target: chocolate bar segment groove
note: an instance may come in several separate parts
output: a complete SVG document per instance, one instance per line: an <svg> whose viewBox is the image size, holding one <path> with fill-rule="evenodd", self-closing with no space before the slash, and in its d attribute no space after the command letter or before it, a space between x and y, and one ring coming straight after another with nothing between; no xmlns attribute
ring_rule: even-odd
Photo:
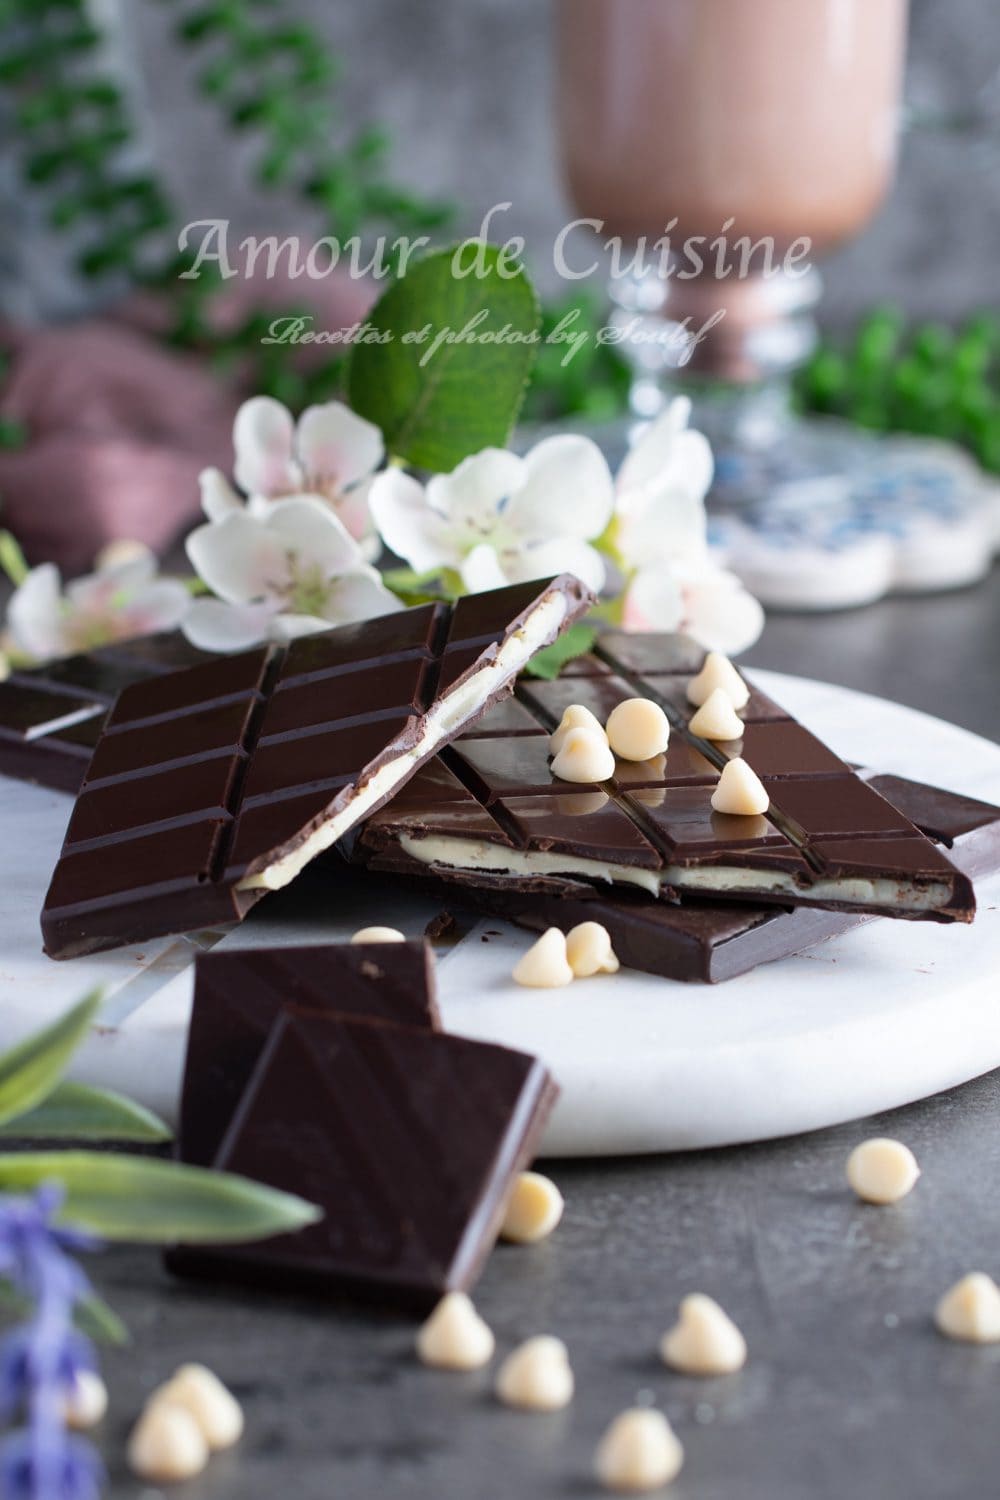
<svg viewBox="0 0 1000 1500"><path fill-rule="evenodd" d="M535 652L551 642L591 602L587 588L570 574L462 599L452 606L439 603L224 658L124 689L107 718L78 798L41 918L46 951L57 958L238 919L267 891L283 887L309 862L384 803L422 764L511 690L515 676Z"/></svg>
<svg viewBox="0 0 1000 1500"><path fill-rule="evenodd" d="M40 667L14 670L0 685L0 774L73 793L78 791L108 712L119 692L132 684L210 659L207 654L190 645L180 633L168 633L114 643L87 653L54 660Z"/></svg>

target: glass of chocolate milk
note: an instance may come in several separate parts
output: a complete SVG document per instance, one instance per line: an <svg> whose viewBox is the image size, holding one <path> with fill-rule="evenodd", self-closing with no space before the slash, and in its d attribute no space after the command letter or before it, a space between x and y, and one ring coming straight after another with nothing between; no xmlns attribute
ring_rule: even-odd
<svg viewBox="0 0 1000 1500"><path fill-rule="evenodd" d="M565 261L606 266L617 326L646 329L646 341L627 349L637 373L632 402L638 414L652 415L673 380L734 397L714 404L761 441L774 441L774 422L791 421L781 394L786 376L809 354L816 336L811 313L820 291L814 260L864 228L889 189L895 165L908 0L556 0L557 120L565 180L578 215L601 224L581 227L565 238Z"/></svg>

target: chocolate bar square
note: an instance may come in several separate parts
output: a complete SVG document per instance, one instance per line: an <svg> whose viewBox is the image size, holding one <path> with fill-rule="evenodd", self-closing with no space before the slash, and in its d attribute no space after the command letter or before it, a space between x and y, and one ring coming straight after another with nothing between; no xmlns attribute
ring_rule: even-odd
<svg viewBox="0 0 1000 1500"><path fill-rule="evenodd" d="M195 985L181 1097L178 1149L182 1160L208 1167L213 1160L276 1020L287 1008L394 1022L431 1030L440 1030L433 956L423 940L387 943L331 944L268 948L224 948L196 956Z"/></svg>
<svg viewBox="0 0 1000 1500"><path fill-rule="evenodd" d="M470 1288L495 1240L513 1178L532 1159L557 1089L539 1060L502 1047L394 1024L288 1011L277 1020L215 1160L215 1166L296 1193L324 1209L324 1219L305 1230L255 1243L181 1252L171 1257L173 1268L191 1273L251 1279L391 1302L421 1312L434 1305L446 1291Z"/></svg>

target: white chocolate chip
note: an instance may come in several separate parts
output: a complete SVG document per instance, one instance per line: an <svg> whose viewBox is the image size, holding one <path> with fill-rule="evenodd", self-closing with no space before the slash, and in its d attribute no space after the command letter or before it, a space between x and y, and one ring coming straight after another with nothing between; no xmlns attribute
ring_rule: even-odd
<svg viewBox="0 0 1000 1500"><path fill-rule="evenodd" d="M723 690L736 710L743 708L749 700L750 693L747 685L728 658L717 652L709 652L701 670L687 685L686 693L689 702L698 707L705 703L715 689Z"/></svg>
<svg viewBox="0 0 1000 1500"><path fill-rule="evenodd" d="M920 1169L912 1151L901 1142L890 1138L872 1138L862 1143L851 1152L846 1165L846 1173L849 1184L860 1198L869 1203L884 1205L898 1202L911 1191L920 1175Z"/></svg>
<svg viewBox="0 0 1000 1500"><path fill-rule="evenodd" d="M96 1425L103 1419L108 1407L108 1393L104 1381L97 1372L89 1370L82 1370L77 1373L72 1390L66 1396L64 1406L64 1418L67 1426L78 1431L86 1430Z"/></svg>
<svg viewBox="0 0 1000 1500"><path fill-rule="evenodd" d="M733 741L741 738L744 730L744 724L737 714L730 698L723 689L716 687L690 720L688 727L693 734L712 741Z"/></svg>
<svg viewBox="0 0 1000 1500"><path fill-rule="evenodd" d="M670 727L663 709L651 700L643 698L631 698L617 705L608 718L606 728L608 742L614 753L623 759L636 762L646 761L666 751L669 739Z"/></svg>
<svg viewBox="0 0 1000 1500"><path fill-rule="evenodd" d="M711 806L718 812L741 816L756 816L764 814L770 805L768 794L759 778L744 759L737 757L728 761L711 796Z"/></svg>
<svg viewBox="0 0 1000 1500"><path fill-rule="evenodd" d="M735 1373L746 1363L747 1347L743 1334L718 1303L704 1294L696 1293L685 1297L680 1303L678 1323L661 1339L660 1352L665 1364L685 1374L708 1376Z"/></svg>
<svg viewBox="0 0 1000 1500"><path fill-rule="evenodd" d="M561 1220L564 1208L564 1200L556 1185L544 1175L531 1171L521 1173L516 1180L507 1205L500 1233L502 1239L510 1242L524 1244L536 1243L551 1234Z"/></svg>
<svg viewBox="0 0 1000 1500"><path fill-rule="evenodd" d="M151 1402L140 1417L130 1437L127 1452L129 1465L137 1476L157 1484L174 1483L189 1479L202 1472L209 1457L208 1445L197 1423L185 1407L162 1399Z"/></svg>
<svg viewBox="0 0 1000 1500"><path fill-rule="evenodd" d="M570 704L564 711L558 727L549 737L550 752L554 756L560 751L570 730L574 728L585 728L597 731L603 736L605 731L599 720L588 708L579 704Z"/></svg>
<svg viewBox="0 0 1000 1500"><path fill-rule="evenodd" d="M493 1332L477 1312L470 1298L464 1292L452 1291L443 1297L418 1333L416 1343L418 1357L426 1366L457 1371L470 1371L484 1367L493 1356L495 1342Z"/></svg>
<svg viewBox="0 0 1000 1500"><path fill-rule="evenodd" d="M943 1335L954 1340L984 1344L1000 1342L1000 1290L991 1277L981 1271L968 1274L953 1286L939 1301L935 1313L936 1326Z"/></svg>
<svg viewBox="0 0 1000 1500"><path fill-rule="evenodd" d="M566 934L566 955L575 977L588 977L598 973L616 973L621 966L613 950L609 933L603 925L589 920L574 927Z"/></svg>
<svg viewBox="0 0 1000 1500"><path fill-rule="evenodd" d="M516 983L526 987L539 988L557 988L570 983L574 976L566 955L566 938L559 928L551 927L544 932L519 960L512 971L512 976Z"/></svg>
<svg viewBox="0 0 1000 1500"><path fill-rule="evenodd" d="M558 778L572 782L586 783L603 781L612 776L615 769L614 756L603 731L599 729L574 728L569 730L559 751L552 760L551 771Z"/></svg>
<svg viewBox="0 0 1000 1500"><path fill-rule="evenodd" d="M151 1405L161 1401L184 1408L197 1424L210 1450L217 1451L233 1446L242 1436L244 1424L243 1413L239 1403L219 1378L204 1365L192 1363L180 1367L170 1381L153 1394Z"/></svg>
<svg viewBox="0 0 1000 1500"><path fill-rule="evenodd" d="M615 1491L636 1493L657 1489L670 1483L681 1470L684 1459L683 1447L664 1415L655 1409L638 1407L622 1412L609 1426L598 1445L595 1461L596 1474L604 1486Z"/></svg>
<svg viewBox="0 0 1000 1500"><path fill-rule="evenodd" d="M370 926L358 930L351 936L350 944L383 943L406 942L405 935L397 929L386 926Z"/></svg>
<svg viewBox="0 0 1000 1500"><path fill-rule="evenodd" d="M498 1372L496 1383L496 1394L501 1401L510 1406L537 1411L552 1411L561 1409L571 1402L574 1391L574 1380L565 1344L557 1338L549 1336L536 1336L523 1343L505 1359Z"/></svg>

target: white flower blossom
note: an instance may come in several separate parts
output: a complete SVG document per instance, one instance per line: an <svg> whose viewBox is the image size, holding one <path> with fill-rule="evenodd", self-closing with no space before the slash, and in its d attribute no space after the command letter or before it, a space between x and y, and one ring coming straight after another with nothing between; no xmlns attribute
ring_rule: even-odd
<svg viewBox="0 0 1000 1500"><path fill-rule="evenodd" d="M175 628L180 624L190 604L190 594L182 581L158 577L155 554L146 550L123 562L113 563L64 586L55 564L44 563L31 570L12 595L7 608L7 623L12 647L33 659L44 660L93 649L109 642Z"/></svg>
<svg viewBox="0 0 1000 1500"><path fill-rule="evenodd" d="M691 402L681 396L648 428L624 460L618 472L615 546L627 578L623 624L630 630L685 631L707 648L733 654L748 648L760 636L764 618L763 609L735 575L720 568L708 548L705 497L712 480L713 464L710 446L702 434L687 427Z"/></svg>
<svg viewBox="0 0 1000 1500"><path fill-rule="evenodd" d="M299 497L270 504L265 515L238 508L192 531L185 547L193 568L216 597L194 599L182 625L190 642L208 651L238 651L266 639L283 640L346 623L386 614L402 608L332 510L313 497Z"/></svg>
<svg viewBox="0 0 1000 1500"><path fill-rule="evenodd" d="M376 476L369 497L374 522L385 544L420 575L449 570L458 575L463 591L474 593L567 570L596 591L605 583L605 562L592 543L604 532L614 509L613 481L601 450L588 439L570 434L543 439L524 457L490 447L463 460L452 473L433 476L425 486L394 467Z"/></svg>
<svg viewBox="0 0 1000 1500"><path fill-rule="evenodd" d="M272 398L259 395L242 404L234 421L235 480L247 497L246 504L219 469L208 468L200 476L203 511L211 522L246 508L251 514L264 515L274 501L309 496L330 507L349 533L360 544L369 562L377 555L378 545L373 532L368 500L373 476L386 455L380 430L337 401L307 408L296 424L289 410Z"/></svg>

